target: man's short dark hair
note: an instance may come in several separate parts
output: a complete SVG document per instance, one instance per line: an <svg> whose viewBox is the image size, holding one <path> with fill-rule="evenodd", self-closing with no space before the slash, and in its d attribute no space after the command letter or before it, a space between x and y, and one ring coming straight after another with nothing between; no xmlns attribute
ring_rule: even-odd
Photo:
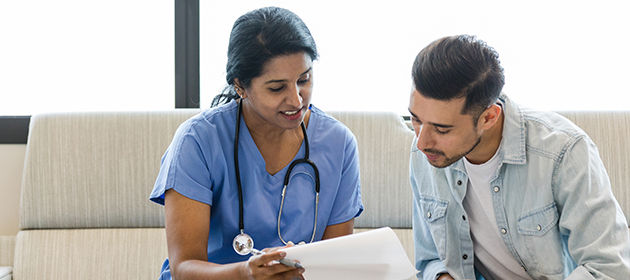
<svg viewBox="0 0 630 280"><path fill-rule="evenodd" d="M483 41L469 35L458 35L438 39L420 51L415 60L412 70L412 74L415 87L423 96L434 99L446 101L466 96L466 101L461 113L473 115L475 125L479 116L487 107L496 102L504 84L504 76L497 52Z"/></svg>

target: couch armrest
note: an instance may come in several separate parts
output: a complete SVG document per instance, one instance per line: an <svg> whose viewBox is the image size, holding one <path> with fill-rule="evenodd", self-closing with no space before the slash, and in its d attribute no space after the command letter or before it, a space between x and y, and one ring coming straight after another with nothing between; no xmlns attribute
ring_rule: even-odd
<svg viewBox="0 0 630 280"><path fill-rule="evenodd" d="M2 267L0 267L0 280L11 280L12 278L12 267L8 267L4 266Z"/></svg>

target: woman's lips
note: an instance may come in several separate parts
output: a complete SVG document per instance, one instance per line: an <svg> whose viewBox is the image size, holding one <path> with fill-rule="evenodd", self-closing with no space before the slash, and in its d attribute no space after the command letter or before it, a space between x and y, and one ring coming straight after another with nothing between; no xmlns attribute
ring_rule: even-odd
<svg viewBox="0 0 630 280"><path fill-rule="evenodd" d="M304 111L302 107L301 109L297 110L297 112L293 114L286 114L287 111L282 111L281 113L286 119L291 120L291 121L300 119L302 115L303 110ZM291 111L294 112L296 111ZM289 112L291 112L290 110Z"/></svg>

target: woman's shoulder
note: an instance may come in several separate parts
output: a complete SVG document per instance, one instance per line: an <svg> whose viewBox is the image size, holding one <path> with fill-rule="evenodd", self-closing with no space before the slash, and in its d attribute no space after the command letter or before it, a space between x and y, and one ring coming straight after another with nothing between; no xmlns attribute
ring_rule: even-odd
<svg viewBox="0 0 630 280"><path fill-rule="evenodd" d="M329 139L337 139L344 140L344 142L352 142L356 141L353 133L344 123L340 121L316 107L312 105L311 110L312 114L312 118L314 118L317 132L325 134Z"/></svg>
<svg viewBox="0 0 630 280"><path fill-rule="evenodd" d="M180 129L184 129L190 131L195 131L213 129L220 129L226 126L234 126L236 119L237 103L233 101L216 107L206 109L191 117L185 121L180 125Z"/></svg>
<svg viewBox="0 0 630 280"><path fill-rule="evenodd" d="M235 102L231 102L220 106L206 109L191 117L180 124L174 136L174 140L182 140L187 137L192 137L199 141L206 142L211 138L232 131L236 120L236 111L237 107Z"/></svg>

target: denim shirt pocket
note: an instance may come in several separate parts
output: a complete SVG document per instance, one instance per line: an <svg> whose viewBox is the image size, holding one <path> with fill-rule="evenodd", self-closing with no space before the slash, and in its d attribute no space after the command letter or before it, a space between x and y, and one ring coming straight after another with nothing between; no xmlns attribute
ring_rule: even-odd
<svg viewBox="0 0 630 280"><path fill-rule="evenodd" d="M555 202L554 202L546 206L532 211L526 214L518 219L518 229L519 233L526 235L543 236L548 230L552 228L557 224L559 217L556 206Z"/></svg>
<svg viewBox="0 0 630 280"><path fill-rule="evenodd" d="M429 226L435 245L441 259L444 260L446 255L446 213L448 202L446 201L431 197L420 197L420 206L423 211L422 215Z"/></svg>
<svg viewBox="0 0 630 280"><path fill-rule="evenodd" d="M563 250L558 226L559 216L555 202L553 202L545 206L528 212L519 218L517 224L518 233L520 234L527 251L530 269L532 264L535 263L535 268L540 272L547 274L555 274L560 273L564 269L563 262Z"/></svg>

